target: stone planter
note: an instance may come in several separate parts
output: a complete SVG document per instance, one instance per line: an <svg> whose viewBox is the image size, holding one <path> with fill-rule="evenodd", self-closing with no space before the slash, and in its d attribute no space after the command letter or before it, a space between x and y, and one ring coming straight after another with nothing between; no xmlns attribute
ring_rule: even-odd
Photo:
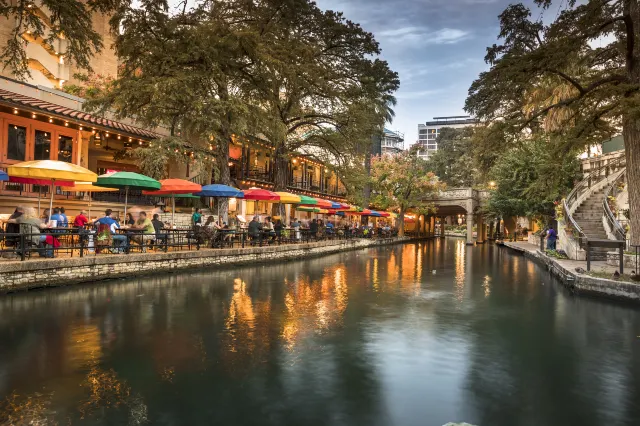
<svg viewBox="0 0 640 426"><path fill-rule="evenodd" d="M624 261L625 273L629 272L635 269L636 264L635 263L635 255L629 254L624 254ZM607 264L615 267L619 266L619 252L615 251L616 252L607 252L607 258L606 262ZM640 265L640 254L639 256L639 267ZM626 268L632 268L628 270Z"/></svg>

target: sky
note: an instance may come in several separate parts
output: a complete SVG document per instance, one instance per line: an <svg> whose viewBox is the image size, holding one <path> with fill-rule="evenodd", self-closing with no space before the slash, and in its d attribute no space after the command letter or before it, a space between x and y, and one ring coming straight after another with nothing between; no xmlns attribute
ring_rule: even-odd
<svg viewBox="0 0 640 426"><path fill-rule="evenodd" d="M382 50L382 58L388 61L391 69L399 73L401 86L396 95L398 103L395 109L396 119L386 127L405 134L405 149L416 142L418 133L417 126L437 116L466 115L463 109L469 86L482 71L488 69L484 59L487 47L497 42L499 27L498 15L510 4L518 1L508 0L315 0L319 7L343 12L346 18L358 23L366 30L373 33ZM544 14L556 14L553 7ZM532 14L539 15L537 8Z"/></svg>

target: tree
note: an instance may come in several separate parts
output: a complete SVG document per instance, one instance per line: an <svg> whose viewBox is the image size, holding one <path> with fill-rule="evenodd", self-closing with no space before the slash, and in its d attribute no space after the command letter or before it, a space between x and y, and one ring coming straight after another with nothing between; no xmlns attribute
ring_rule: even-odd
<svg viewBox="0 0 640 426"><path fill-rule="evenodd" d="M418 156L418 147L414 147L395 156L385 155L374 157L372 164L372 173L374 197L373 201L375 205L384 208L395 208L399 210L399 235L404 236L404 215L409 209L417 207L423 208L428 205L424 200L434 193L444 189L444 185L440 182L433 172L428 171L428 163Z"/></svg>
<svg viewBox="0 0 640 426"><path fill-rule="evenodd" d="M565 143L562 141L554 140L542 135L533 138L527 137L522 139L519 144L503 153L496 162L488 175L497 183L489 198L485 212L492 216L511 217L515 216L536 217L554 217L554 205L562 199L571 189L575 181L581 177L580 164L575 150L565 157L557 156L553 147Z"/></svg>
<svg viewBox="0 0 640 426"><path fill-rule="evenodd" d="M500 16L502 44L489 47L485 59L491 66L489 71L483 72L471 86L465 109L479 118L489 121L498 119L517 127L534 132L545 130L561 134L565 137L562 151L566 154L573 148L580 149L609 138L621 128L624 139L631 211L640 211L640 57L640 17L638 0L591 0L577 5L575 0L569 0L566 9L549 25L531 19L531 11L522 4L509 5ZM632 244L640 244L640 214L634 214L631 221L633 231ZM551 4L551 0L536 0L537 6L547 9ZM536 96L536 90L546 92L545 96Z"/></svg>
<svg viewBox="0 0 640 426"><path fill-rule="evenodd" d="M264 109L265 116L260 128L275 148L275 187L279 190L286 189L289 157L295 152L304 149L327 151L336 157L344 157L360 151L359 147L371 143L371 137L377 128L381 127L388 112L387 105L394 103L392 95L399 86L398 74L390 70L387 63L377 58L381 49L372 34L365 31L357 24L345 19L342 13L321 10L310 0L265 0L252 2L252 16L256 17L258 27L262 29L255 45L246 48L253 66L243 70L248 84L248 90ZM356 138L345 137L358 133Z"/></svg>
<svg viewBox="0 0 640 426"><path fill-rule="evenodd" d="M438 145L438 149L435 153L429 160L429 167L436 174L440 180L449 186L454 187L472 187L476 182L476 173L475 160L473 156L473 143L474 128L467 128L457 129L444 127L441 131L436 141Z"/></svg>
<svg viewBox="0 0 640 426"><path fill-rule="evenodd" d="M22 78L30 75L26 50L27 43L25 37L32 39L41 39L49 46L55 45L56 39L62 36L67 40L67 51L58 53L64 57L67 63L74 63L81 69L91 70L91 58L103 48L102 37L93 29L93 17L95 13L112 14L128 6L129 0L41 0L37 3L30 0L18 0L12 1L0 0L0 15L10 20L16 20L11 32L11 36L0 52L0 58L3 63L3 69L9 68L17 77ZM113 29L117 29L117 18L113 18L111 24ZM42 5L48 10L46 16L41 9Z"/></svg>

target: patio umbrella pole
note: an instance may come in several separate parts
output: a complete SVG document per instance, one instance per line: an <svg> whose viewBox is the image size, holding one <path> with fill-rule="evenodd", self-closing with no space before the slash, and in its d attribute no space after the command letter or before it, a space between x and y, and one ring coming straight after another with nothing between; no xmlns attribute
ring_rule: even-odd
<svg viewBox="0 0 640 426"><path fill-rule="evenodd" d="M171 195L172 199L172 226L175 226L175 198L174 194Z"/></svg>
<svg viewBox="0 0 640 426"><path fill-rule="evenodd" d="M51 190L50 204L49 217L50 218L53 212L53 199L54 195L55 179L52 179Z"/></svg>
<svg viewBox="0 0 640 426"><path fill-rule="evenodd" d="M39 187L38 205L38 217L41 213L41 189L42 185L38 185Z"/></svg>
<svg viewBox="0 0 640 426"><path fill-rule="evenodd" d="M127 210L128 198L128 186L125 186L125 202L124 215L125 219L124 220L126 221Z"/></svg>

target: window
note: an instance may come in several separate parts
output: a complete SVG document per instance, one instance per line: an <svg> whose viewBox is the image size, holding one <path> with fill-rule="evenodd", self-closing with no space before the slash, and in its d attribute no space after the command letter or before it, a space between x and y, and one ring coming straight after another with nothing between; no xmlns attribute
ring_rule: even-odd
<svg viewBox="0 0 640 426"><path fill-rule="evenodd" d="M51 158L50 149L51 151L51 133L39 130L36 130L35 133L34 158L34 160L47 160Z"/></svg>
<svg viewBox="0 0 640 426"><path fill-rule="evenodd" d="M59 135L58 138L58 160L70 163L72 162L73 144L73 138L69 136Z"/></svg>
<svg viewBox="0 0 640 426"><path fill-rule="evenodd" d="M27 128L25 127L9 124L8 129L7 152L7 157L9 160L26 161Z"/></svg>

